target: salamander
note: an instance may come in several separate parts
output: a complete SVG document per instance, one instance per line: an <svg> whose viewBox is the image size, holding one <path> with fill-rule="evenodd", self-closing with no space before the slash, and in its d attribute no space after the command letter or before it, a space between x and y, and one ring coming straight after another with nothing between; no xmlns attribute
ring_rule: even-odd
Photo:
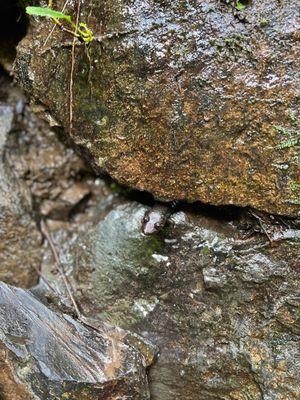
<svg viewBox="0 0 300 400"><path fill-rule="evenodd" d="M146 235L150 235L158 232L163 229L164 226L176 207L178 203L177 201L173 201L173 202L166 204L161 203L157 203L149 210L145 212L142 222L142 232Z"/></svg>

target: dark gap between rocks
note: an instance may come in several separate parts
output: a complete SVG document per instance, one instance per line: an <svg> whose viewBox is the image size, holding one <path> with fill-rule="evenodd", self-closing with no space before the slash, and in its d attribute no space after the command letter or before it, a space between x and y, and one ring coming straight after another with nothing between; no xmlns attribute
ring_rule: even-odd
<svg viewBox="0 0 300 400"><path fill-rule="evenodd" d="M0 62L8 68L12 63L16 55L16 47L20 40L25 36L27 29L27 19L23 8L21 2L15 1L1 1L0 26Z"/></svg>

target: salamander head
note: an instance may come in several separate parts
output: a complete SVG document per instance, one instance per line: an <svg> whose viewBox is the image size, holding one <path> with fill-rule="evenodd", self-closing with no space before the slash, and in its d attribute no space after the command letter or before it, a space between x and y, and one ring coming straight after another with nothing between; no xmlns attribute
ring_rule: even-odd
<svg viewBox="0 0 300 400"><path fill-rule="evenodd" d="M142 230L145 235L150 235L159 232L164 226L166 222L166 218L164 213L157 209L152 209L145 213L142 223Z"/></svg>

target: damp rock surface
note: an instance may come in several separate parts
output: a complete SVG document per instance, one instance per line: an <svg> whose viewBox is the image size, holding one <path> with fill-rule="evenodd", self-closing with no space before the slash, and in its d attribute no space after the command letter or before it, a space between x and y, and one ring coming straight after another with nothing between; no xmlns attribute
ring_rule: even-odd
<svg viewBox="0 0 300 400"><path fill-rule="evenodd" d="M149 369L151 400L187 399L192 400L247 400L298 400L300 390L299 369L299 327L299 254L300 247L299 230L295 229L291 239L270 244L266 236L255 234L247 238L246 232L239 228L239 218L226 215L216 218L206 215L201 208L192 212L179 211L173 215L167 229L158 236L144 236L141 232L141 220L147 208L136 203L123 202L93 227L86 229L69 248L60 252L74 288L76 297L86 316L118 326L140 335L159 348L157 360ZM51 267L45 265L43 271L45 275L57 289L64 290L60 280L51 273ZM64 244L57 234L55 241L59 250Z"/></svg>
<svg viewBox="0 0 300 400"><path fill-rule="evenodd" d="M66 315L56 313L48 308L27 291L0 283L0 397L4 400L36 400L79 399L83 400L100 399L104 400L121 399L144 400L149 399L148 386L145 371L147 363L143 355L123 341L125 334L121 329L104 328L102 333L88 328Z"/></svg>
<svg viewBox="0 0 300 400"><path fill-rule="evenodd" d="M44 113L51 122L64 127L73 141L97 171L107 173L120 182L134 188L151 192L155 197L163 200L182 199L193 201L197 200L218 205L223 204L248 205L268 212L294 216L299 215L299 1L255 0L248 2L242 12L238 11L231 2L213 0L195 1L120 0L116 1L88 0L82 5L80 19L87 24L98 38L87 49L81 44L76 45L72 131L68 129L68 88L71 60L70 36L56 28L49 38L52 22L31 17L29 31L25 39L19 44L14 69L15 76L35 102L43 107ZM56 8L61 10L64 1L56 1ZM74 15L74 10L70 6L65 12Z"/></svg>
<svg viewBox="0 0 300 400"><path fill-rule="evenodd" d="M5 78L1 76L0 79L0 280L12 284L24 287L30 287L36 284L38 276L36 270L40 268L41 256L40 247L41 241L41 237L32 216L32 210L31 197L27 187L17 180L14 169L14 165L10 165L7 161L7 157L6 147L16 123L18 116L22 111L24 104L24 99L18 90Z"/></svg>

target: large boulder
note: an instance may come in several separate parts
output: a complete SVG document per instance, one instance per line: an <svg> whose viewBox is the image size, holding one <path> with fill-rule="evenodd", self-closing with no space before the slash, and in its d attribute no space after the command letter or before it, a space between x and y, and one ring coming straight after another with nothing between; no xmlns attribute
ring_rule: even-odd
<svg viewBox="0 0 300 400"><path fill-rule="evenodd" d="M138 400L149 400L147 379L145 370L147 363L144 356L124 341L124 330L103 328L102 333L88 328L66 315L56 313L48 308L27 291L0 283L0 397L4 400L22 400L37 399L41 400L72 399L88 400L97 399L108 400L120 398Z"/></svg>
<svg viewBox="0 0 300 400"><path fill-rule="evenodd" d="M20 43L14 69L16 78L38 104L43 106L52 123L65 127L72 139L99 172L105 172L123 184L153 193L155 197L166 200L176 199L195 200L216 204L233 204L253 207L270 212L295 216L299 213L299 0L258 0L244 2L246 6L243 11L238 11L233 2L214 0L200 1L158 0L86 0L81 8L80 20L86 23L101 40L96 40L88 47L77 42L74 73L73 128L68 130L68 93L71 65L71 36L57 28L49 35L53 23L44 19L31 18L29 31L25 39ZM56 8L61 10L64 0L56 1ZM74 11L70 5L65 12L74 15Z"/></svg>
<svg viewBox="0 0 300 400"><path fill-rule="evenodd" d="M133 202L122 204L112 210L97 224L84 230L67 248L59 232L55 233L55 241L75 290L75 296L87 317L129 330L151 341L159 350L157 361L150 368L150 391L152 400L234 400L295 400L299 398L300 386L299 370L300 366L299 339L300 332L299 315L299 263L300 231L296 229L286 229L285 236L291 239L270 245L266 237L255 235L247 238L240 226L247 226L241 217L212 218L199 212L177 213L173 215L169 229L157 236L144 236L141 231L141 221L146 210L144 206ZM63 294L64 288L60 278L52 273L53 264L43 266L44 276Z"/></svg>

